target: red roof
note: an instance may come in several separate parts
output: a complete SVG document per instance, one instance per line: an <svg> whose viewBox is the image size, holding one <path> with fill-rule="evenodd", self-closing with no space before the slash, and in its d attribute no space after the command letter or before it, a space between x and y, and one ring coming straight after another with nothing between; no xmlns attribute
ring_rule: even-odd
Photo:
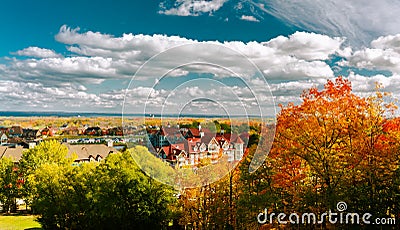
<svg viewBox="0 0 400 230"><path fill-rule="evenodd" d="M179 144L174 144L167 146L165 146L161 148L164 153L166 154L167 158L171 158L170 157L171 154L172 156L175 149L175 154L173 155L179 155L182 150L185 150L185 146L184 143L177 143Z"/></svg>
<svg viewBox="0 0 400 230"><path fill-rule="evenodd" d="M189 130L192 134L194 137L200 137L200 131L196 128L189 128Z"/></svg>

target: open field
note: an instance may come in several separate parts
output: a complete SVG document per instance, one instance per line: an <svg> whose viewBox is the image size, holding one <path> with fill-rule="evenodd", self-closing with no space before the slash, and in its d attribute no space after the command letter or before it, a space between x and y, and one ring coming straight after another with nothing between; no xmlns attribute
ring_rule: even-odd
<svg viewBox="0 0 400 230"><path fill-rule="evenodd" d="M23 230L28 229L33 230L33 229L37 230L42 229L40 224L36 221L35 222L36 216L30 215L0 215L0 229L3 230Z"/></svg>

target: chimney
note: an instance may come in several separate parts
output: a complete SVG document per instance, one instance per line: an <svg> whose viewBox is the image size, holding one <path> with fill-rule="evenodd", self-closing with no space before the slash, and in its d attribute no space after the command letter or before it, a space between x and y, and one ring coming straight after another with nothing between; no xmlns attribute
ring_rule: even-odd
<svg viewBox="0 0 400 230"><path fill-rule="evenodd" d="M201 131L201 125L199 123L198 127L198 130Z"/></svg>
<svg viewBox="0 0 400 230"><path fill-rule="evenodd" d="M200 137L202 138L204 136L204 132L200 132Z"/></svg>

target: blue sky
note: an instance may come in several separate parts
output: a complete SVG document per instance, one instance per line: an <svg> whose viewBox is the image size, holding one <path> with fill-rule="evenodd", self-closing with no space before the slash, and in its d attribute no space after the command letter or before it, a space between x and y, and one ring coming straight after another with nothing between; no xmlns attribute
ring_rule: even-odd
<svg viewBox="0 0 400 230"><path fill-rule="evenodd" d="M143 34L156 34L177 35L190 39L228 41L236 40L243 41L264 41L282 34L286 35L295 32L295 28L291 28L272 16L266 16L262 23L254 23L238 19L235 15L213 16L204 15L199 17L188 17L160 14L160 2L154 1L133 1L125 0L116 2L103 0L95 1L55 1L46 0L37 2L29 1L6 1L2 6L0 17L3 34L0 39L2 44L8 44L0 47L0 56L8 56L10 52L19 50L24 47L35 46L53 49L61 53L65 51L65 46L55 41L54 37L62 25L66 24L71 27L80 27L83 32L89 30L119 36L124 33Z"/></svg>
<svg viewBox="0 0 400 230"><path fill-rule="evenodd" d="M369 95L373 90L375 81L379 81L397 98L400 94L400 43L400 3L394 0L372 1L332 1L306 0L302 1L256 0L172 0L168 1L64 1L4 1L0 10L1 41L0 52L0 98L3 102L2 111L71 111L116 112L121 111L126 91L125 112L142 112L145 106L149 112L158 112L161 107L179 111L179 107L198 97L220 101L219 107L230 108L232 114L259 110L260 106L269 108L263 112L272 113L273 102L278 103L299 102L299 93L312 86L321 87L327 79L342 75L353 82L354 90L361 95ZM202 104L195 102L186 113L211 113L218 110L206 102ZM160 53L150 63L146 63L151 57ZM186 44L186 48L172 48ZM264 75L262 81L257 71ZM138 72L143 64L148 65ZM179 96L173 99L177 92Z"/></svg>

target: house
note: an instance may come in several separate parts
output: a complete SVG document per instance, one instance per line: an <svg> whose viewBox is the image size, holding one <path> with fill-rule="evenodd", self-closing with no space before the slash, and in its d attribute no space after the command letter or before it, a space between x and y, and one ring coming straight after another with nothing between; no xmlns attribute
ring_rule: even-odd
<svg viewBox="0 0 400 230"><path fill-rule="evenodd" d="M53 136L54 132L52 128L51 127L47 127L43 129L42 129L40 133L42 135L40 136L45 136L45 137L49 136Z"/></svg>
<svg viewBox="0 0 400 230"><path fill-rule="evenodd" d="M188 156L187 151L186 153L184 143L180 143L178 144L172 144L168 146L159 147L157 151L157 156L169 163L170 163L171 166L177 167L181 167L188 164L189 163L187 158Z"/></svg>
<svg viewBox="0 0 400 230"><path fill-rule="evenodd" d="M107 130L107 134L113 136L123 136L124 134L123 128L119 126L120 127L114 127Z"/></svg>
<svg viewBox="0 0 400 230"><path fill-rule="evenodd" d="M244 146L245 142L243 141L239 135L233 134L231 137L230 144L231 142L231 147L234 151L234 159L237 161L241 160L243 158L244 152Z"/></svg>
<svg viewBox="0 0 400 230"><path fill-rule="evenodd" d="M3 133L0 138L0 144L2 145L7 143L8 142L8 138L6 134L4 133Z"/></svg>
<svg viewBox="0 0 400 230"><path fill-rule="evenodd" d="M134 135L135 133L141 135L143 135L138 133L140 130L139 131L137 126L132 126L128 125L130 126L124 126L124 127L123 131L124 135Z"/></svg>
<svg viewBox="0 0 400 230"><path fill-rule="evenodd" d="M228 156L229 161L240 161L242 158L244 154L244 149L245 143L238 134L225 133L223 134L218 134L215 139L219 140L219 142L224 154Z"/></svg>
<svg viewBox="0 0 400 230"><path fill-rule="evenodd" d="M7 146L22 146L24 148L29 148L29 144L26 140L21 137L12 137L8 139L8 140Z"/></svg>
<svg viewBox="0 0 400 230"><path fill-rule="evenodd" d="M180 130L176 128L168 127L162 127L162 128L158 130L154 129L151 129L147 131L149 139L149 140L154 148L160 148L158 147L168 146L171 144L177 143L181 143L185 141L185 137L182 135Z"/></svg>
<svg viewBox="0 0 400 230"><path fill-rule="evenodd" d="M8 135L9 131L9 128L5 127L0 127L0 135L4 134Z"/></svg>
<svg viewBox="0 0 400 230"><path fill-rule="evenodd" d="M91 162L95 161L99 162L107 157L109 154L118 152L115 148L111 147L101 144L78 144L72 145L67 143L63 143L68 149L69 150L68 155L71 156L75 154L77 158L75 161L77 163L87 162Z"/></svg>
<svg viewBox="0 0 400 230"><path fill-rule="evenodd" d="M79 129L77 127L73 126L69 126L65 128L62 132L63 135L76 136L78 136L80 133Z"/></svg>
<svg viewBox="0 0 400 230"><path fill-rule="evenodd" d="M88 127L84 132L85 135L97 136L101 136L102 134L102 129L99 127Z"/></svg>
<svg viewBox="0 0 400 230"><path fill-rule="evenodd" d="M13 126L9 129L8 133L10 137L21 137L23 133L23 130L21 126Z"/></svg>
<svg viewBox="0 0 400 230"><path fill-rule="evenodd" d="M186 140L188 141L187 142L188 148L187 146L189 157L190 163L191 165L195 165L199 164L201 160L207 157L206 155L207 153L207 145L204 143L202 143L200 138L190 138Z"/></svg>
<svg viewBox="0 0 400 230"><path fill-rule="evenodd" d="M27 140L33 140L40 136L41 132L40 134L39 130L35 129L31 129L27 128L29 129L23 129L22 139L23 138Z"/></svg>

